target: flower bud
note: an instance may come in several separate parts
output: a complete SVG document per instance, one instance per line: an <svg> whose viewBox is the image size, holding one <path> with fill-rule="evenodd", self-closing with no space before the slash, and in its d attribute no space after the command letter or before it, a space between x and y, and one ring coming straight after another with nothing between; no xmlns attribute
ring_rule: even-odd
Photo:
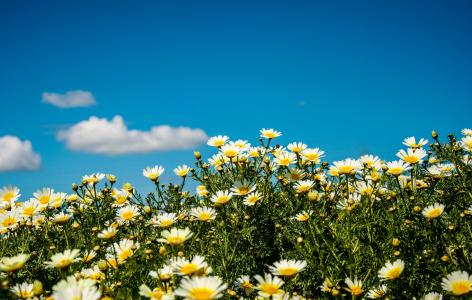
<svg viewBox="0 0 472 300"><path fill-rule="evenodd" d="M394 247L398 247L400 245L401 241L399 239L395 238L392 239L392 244Z"/></svg>
<svg viewBox="0 0 472 300"><path fill-rule="evenodd" d="M33 283L33 291L34 295L38 296L42 294L43 290L43 285L41 281L37 280L36 279Z"/></svg>

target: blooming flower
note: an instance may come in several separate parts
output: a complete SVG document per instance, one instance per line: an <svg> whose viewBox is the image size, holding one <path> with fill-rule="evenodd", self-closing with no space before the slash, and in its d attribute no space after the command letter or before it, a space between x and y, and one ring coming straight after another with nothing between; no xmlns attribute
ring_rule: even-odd
<svg viewBox="0 0 472 300"><path fill-rule="evenodd" d="M402 174L406 171L412 168L407 164L406 165L403 161L399 160L400 161L396 161L388 162L387 165L387 173L392 175L394 176L398 176Z"/></svg>
<svg viewBox="0 0 472 300"><path fill-rule="evenodd" d="M216 215L216 211L212 208L208 207L196 207L198 208L193 208L190 212L190 214L196 218L201 221L205 221L207 222L215 219Z"/></svg>
<svg viewBox="0 0 472 300"><path fill-rule="evenodd" d="M420 148L428 144L428 140L422 138L417 142L416 143L416 139L413 135L412 137L405 138L403 142L404 145L414 149L416 148Z"/></svg>
<svg viewBox="0 0 472 300"><path fill-rule="evenodd" d="M208 145L211 146L216 147L220 147L224 145L229 138L230 137L219 135L217 136L211 137L207 142Z"/></svg>
<svg viewBox="0 0 472 300"><path fill-rule="evenodd" d="M44 263L48 268L53 268L53 267L61 269L65 268L69 266L73 263L79 261L77 257L80 252L78 249L68 249L61 253L57 253L51 256L51 260Z"/></svg>
<svg viewBox="0 0 472 300"><path fill-rule="evenodd" d="M426 207L425 207L422 212L423 216L428 219L432 219L437 218L443 213L445 206L445 205L437 203L434 204Z"/></svg>
<svg viewBox="0 0 472 300"><path fill-rule="evenodd" d="M383 297L386 296L388 289L387 285L380 285L380 286L369 291L366 296L370 299L378 299Z"/></svg>
<svg viewBox="0 0 472 300"><path fill-rule="evenodd" d="M226 203L232 198L233 194L232 192L228 191L217 191L215 195L213 195L210 199L215 205L220 206Z"/></svg>
<svg viewBox="0 0 472 300"><path fill-rule="evenodd" d="M184 164L185 165L179 166L173 170L176 175L182 177L183 177L187 176L190 171L190 167Z"/></svg>
<svg viewBox="0 0 472 300"><path fill-rule="evenodd" d="M17 284L11 288L11 292L17 296L18 297L24 299L28 299L33 297L34 295L34 285L31 283L24 282L20 284Z"/></svg>
<svg viewBox="0 0 472 300"><path fill-rule="evenodd" d="M402 149L395 155L404 161L412 165L421 162L423 158L427 155L426 151L423 149L412 149L410 148L406 151Z"/></svg>
<svg viewBox="0 0 472 300"><path fill-rule="evenodd" d="M154 181L158 180L158 178L162 175L165 170L162 166L157 166L157 165L153 167L147 167L144 169L143 170L143 176L148 178L149 180Z"/></svg>
<svg viewBox="0 0 472 300"><path fill-rule="evenodd" d="M182 297L189 300L205 300L216 299L222 297L222 292L227 288L227 284L223 283L222 279L218 277L214 276L208 277L200 277L184 278L181 282L179 287L175 291L175 295Z"/></svg>
<svg viewBox="0 0 472 300"><path fill-rule="evenodd" d="M0 260L0 270L6 272L11 272L16 271L22 268L29 257L29 255L25 254L18 254L18 255L11 257L2 257Z"/></svg>
<svg viewBox="0 0 472 300"><path fill-rule="evenodd" d="M52 296L54 299L69 300L85 299L90 300L97 300L101 298L101 293L95 285L95 281L90 279L81 279L77 280L74 276L70 276L66 279L61 281L53 287L53 292Z"/></svg>
<svg viewBox="0 0 472 300"><path fill-rule="evenodd" d="M405 266L404 262L401 260L396 260L396 261L392 263L389 260L385 265L385 266L380 269L378 273L379 278L384 281L387 280L394 280L398 278L400 278L399 277L403 271Z"/></svg>
<svg viewBox="0 0 472 300"><path fill-rule="evenodd" d="M252 206L255 205L258 201L262 199L262 194L257 191L255 191L245 196L244 201L243 199L243 204L248 206Z"/></svg>
<svg viewBox="0 0 472 300"><path fill-rule="evenodd" d="M284 281L275 275L273 278L271 274L265 274L264 277L260 276L261 275L256 275L255 278L258 283L255 288L260 291L257 293L262 297L278 297L284 294L284 292L281 288L281 287L284 283Z"/></svg>
<svg viewBox="0 0 472 300"><path fill-rule="evenodd" d="M162 238L156 240L160 242L166 243L172 246L177 246L182 244L191 237L193 236L193 234L190 230L189 228L182 229L172 228L170 231L166 230L162 232L161 233Z"/></svg>
<svg viewBox="0 0 472 300"><path fill-rule="evenodd" d="M19 188L14 186L6 186L0 189L0 207L9 207L13 204L14 204L17 199L21 196Z"/></svg>
<svg viewBox="0 0 472 300"><path fill-rule="evenodd" d="M346 290L352 294L353 296L357 296L361 295L364 291L363 290L363 285L362 281L361 281L356 278L352 279L348 277L345 280L345 282L347 286Z"/></svg>
<svg viewBox="0 0 472 300"><path fill-rule="evenodd" d="M294 276L305 269L306 265L307 265L305 261L295 260L282 260L278 262L273 263L275 265L270 267L272 274L280 276L290 277Z"/></svg>
<svg viewBox="0 0 472 300"><path fill-rule="evenodd" d="M446 276L446 277L442 279L442 288L447 291L451 293L455 296L459 296L467 294L472 290L472 277L465 271L454 271Z"/></svg>
<svg viewBox="0 0 472 300"><path fill-rule="evenodd" d="M266 129L264 128L260 130L261 135L260 136L260 137L268 139L273 139L277 137L281 136L281 133L272 129Z"/></svg>

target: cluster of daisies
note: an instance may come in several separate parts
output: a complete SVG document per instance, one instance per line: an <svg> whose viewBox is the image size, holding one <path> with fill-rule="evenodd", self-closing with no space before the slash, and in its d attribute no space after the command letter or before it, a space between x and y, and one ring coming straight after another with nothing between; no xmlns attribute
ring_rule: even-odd
<svg viewBox="0 0 472 300"><path fill-rule="evenodd" d="M29 200L21 198L20 189L14 186L0 188L0 224L1 248L4 253L17 253L9 256L1 254L0 267L1 290L9 297L25 299L113 299L113 292L120 289L131 273L119 274L128 263L137 257L152 259L156 254L149 245L158 244L158 253L164 262L158 269L150 270L144 264L140 268L146 279L137 289L140 296L151 299L191 299L200 300L233 297L244 299L304 299L316 294L335 297L353 296L375 299L388 297L393 284L409 272L404 260L387 261L377 272L377 286L367 286L361 274L339 278L320 278L321 286L309 287L307 296L297 292L299 274L307 272L308 260L285 258L266 266L266 272L261 274L240 275L235 282L225 282L225 274L216 274L204 253L191 255L182 249L189 244L201 239L200 227L211 228L217 222L228 221L218 217L222 209L238 207L236 202L249 211L270 200L258 181L264 178L288 190L299 199L307 199L309 203L332 202L339 213L358 214L367 200L367 207L374 207L377 202L397 196L404 201L418 190L430 188L431 182L451 177L464 178L463 166L472 167L472 130L464 128L462 138L454 144L450 151L461 151L460 161L445 161L425 150L428 140L409 137L402 142L406 148L398 151L396 160L386 162L373 155L364 155L357 159L349 158L329 164L321 161L325 154L320 148L311 148L300 142L289 143L286 147L270 143L282 134L274 129L262 129L260 133L261 143L257 147L244 140L230 141L227 136L210 137L207 144L217 149L217 153L205 161L195 152L197 170L184 164L172 170L183 182L179 185L168 185L181 199L173 211L161 208L171 204L159 202L167 192L160 181L165 170L162 166L146 167L141 173L155 184L157 196L143 200L129 183L115 189L115 175L98 173L83 176L81 185L73 185L71 194L57 192L50 188L39 189ZM472 275L462 269L442 274L441 289L420 296L424 299L442 299L443 295L454 296L472 295ZM12 241L22 239L26 245L33 239L43 239L46 244L55 233L63 236L65 243L59 252L55 246L50 246L44 251L27 249L27 245L17 250L9 249ZM448 209L444 203L432 202L423 207L415 206L415 212L420 213L425 223L440 220ZM89 237L99 239L100 244L88 249L74 243L74 232L67 231L90 225ZM204 184L209 178L225 174L247 174L249 169L257 171L255 178L239 176L229 184ZM311 221L316 212L314 208L293 212L289 219L298 225ZM183 189L187 179L200 179L194 195ZM38 280L33 272L49 274L41 278L55 278L53 284ZM197 200L182 209L181 204L192 197ZM155 236L144 236L142 228L151 231ZM472 215L472 204L464 211ZM99 183L105 181L105 187L98 189ZM392 244L398 246L400 240L394 240ZM433 140L438 136L433 132Z"/></svg>

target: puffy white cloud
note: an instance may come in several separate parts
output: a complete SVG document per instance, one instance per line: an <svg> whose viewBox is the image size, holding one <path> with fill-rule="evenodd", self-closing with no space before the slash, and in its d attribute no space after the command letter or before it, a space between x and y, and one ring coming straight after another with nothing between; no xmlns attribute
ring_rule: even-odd
<svg viewBox="0 0 472 300"><path fill-rule="evenodd" d="M91 106L96 104L95 97L90 92L86 91L78 90L69 91L64 94L43 92L42 97L42 101L49 104L62 108L86 107Z"/></svg>
<svg viewBox="0 0 472 300"><path fill-rule="evenodd" d="M7 135L0 138L0 172L10 171L25 170L35 170L39 168L41 164L41 159L40 155L34 152L32 146L31 142L27 140L22 141L16 136Z"/></svg>
<svg viewBox="0 0 472 300"><path fill-rule="evenodd" d="M69 149L79 151L111 155L116 155L132 153L141 153L157 151L180 149L187 149L195 147L205 142L209 138L202 129L194 129L187 127L172 127L165 125L152 127L149 131L131 130L128 129L121 116L117 115L110 121L105 118L98 118L93 116L70 127L70 128L59 131L56 136L58 140L64 141Z"/></svg>

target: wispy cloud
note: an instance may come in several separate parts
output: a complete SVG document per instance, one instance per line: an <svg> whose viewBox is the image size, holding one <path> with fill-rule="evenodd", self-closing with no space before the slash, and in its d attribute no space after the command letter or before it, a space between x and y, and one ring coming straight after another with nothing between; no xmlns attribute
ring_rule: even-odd
<svg viewBox="0 0 472 300"><path fill-rule="evenodd" d="M0 138L0 172L23 170L35 170L39 168L41 164L41 158L39 154L34 152L32 146L31 142L27 140L22 141L16 136L7 135Z"/></svg>
<svg viewBox="0 0 472 300"><path fill-rule="evenodd" d="M94 97L91 92L80 90L75 90L73 91L69 91L64 94L44 92L42 95L42 101L49 104L62 108L66 108L87 107L96 105L96 101Z"/></svg>
<svg viewBox="0 0 472 300"><path fill-rule="evenodd" d="M105 118L100 118L93 116L86 120L80 122L67 129L59 130L56 136L59 141L64 141L69 149L77 151L110 155L117 155L133 153L140 153L169 150L182 149L190 149L204 143L208 138L207 134L201 129L195 129L187 127L171 127L166 125L154 126L148 131L132 130L128 129L121 116L117 115L109 121Z"/></svg>

